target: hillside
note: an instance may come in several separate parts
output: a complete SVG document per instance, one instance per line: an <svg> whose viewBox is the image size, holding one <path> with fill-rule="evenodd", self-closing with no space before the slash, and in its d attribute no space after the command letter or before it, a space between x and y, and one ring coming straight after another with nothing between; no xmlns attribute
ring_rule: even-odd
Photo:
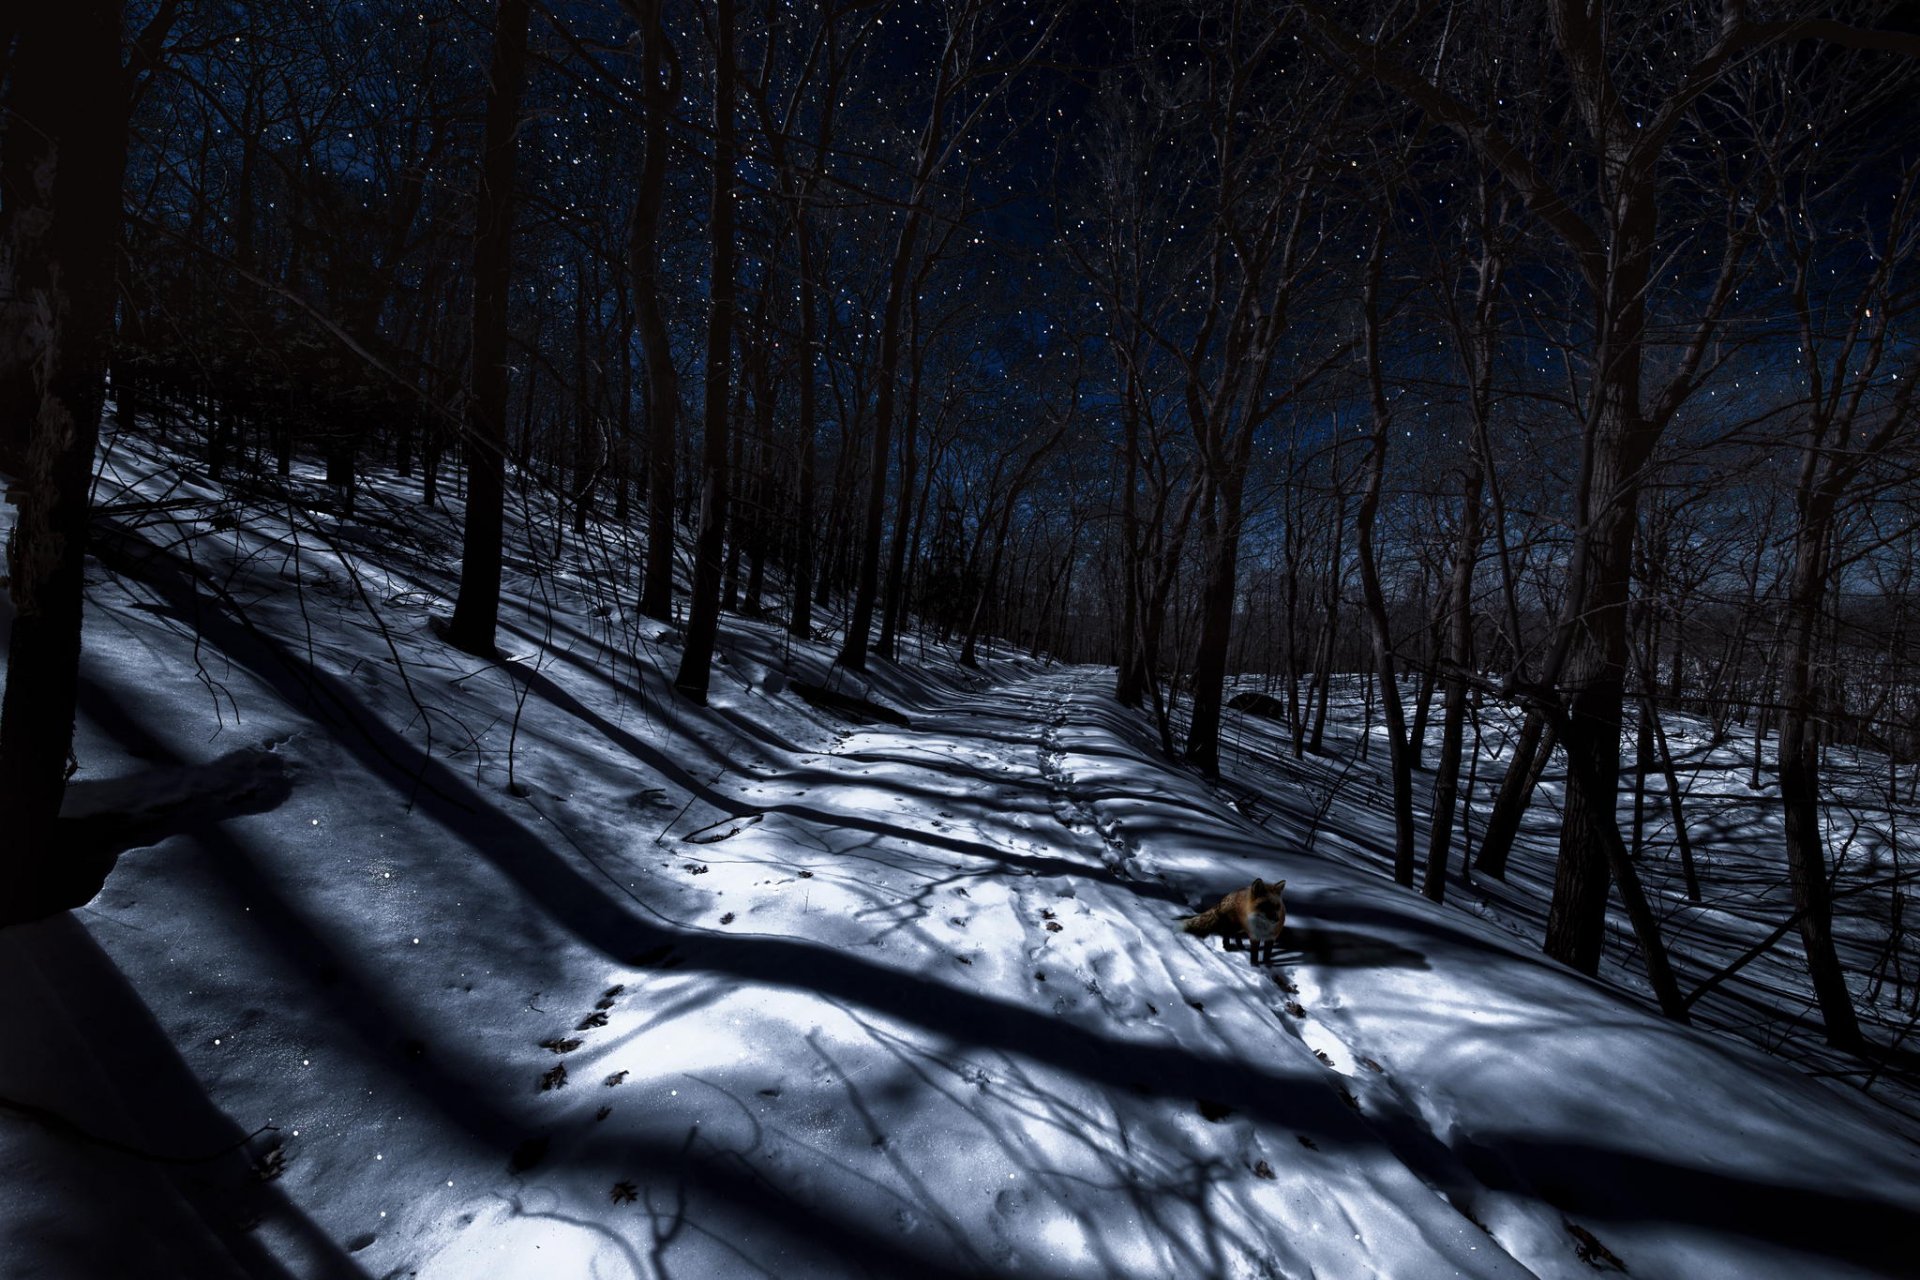
<svg viewBox="0 0 1920 1280"><path fill-rule="evenodd" d="M1501 917L1425 903L1370 867L1359 811L1332 805L1312 842L1159 756L1146 722L1112 702L1110 672L993 655L974 673L931 643L857 681L831 669L832 643L790 641L775 623L728 618L711 707L694 710L669 693L678 633L629 615L634 549L608 529L554 548L539 518L514 531L498 664L458 655L435 637L458 547L456 515L422 509L410 481L376 476L352 517L324 513L318 471L299 467L292 493L216 489L160 444L122 435L104 461L70 817L119 862L99 899L69 917L0 933L0 1254L7 1277L138 1276L1554 1276L1796 1277L1910 1274L1920 1218L1920 1149L1902 1114L1714 1031L1677 1028L1631 997L1543 960ZM1255 876L1286 881L1287 931L1271 969L1176 932L1174 918ZM1268 807L1312 809L1299 779L1273 778ZM891 719L815 693L816 685L899 714Z"/></svg>

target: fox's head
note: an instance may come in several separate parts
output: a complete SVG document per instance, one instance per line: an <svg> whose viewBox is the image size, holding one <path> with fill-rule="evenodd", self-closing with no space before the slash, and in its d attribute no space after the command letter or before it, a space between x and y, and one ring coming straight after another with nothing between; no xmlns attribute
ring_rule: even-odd
<svg viewBox="0 0 1920 1280"><path fill-rule="evenodd" d="M1286 882L1282 880L1270 883L1257 878L1251 884L1249 892L1253 913L1274 920L1282 919L1285 912L1281 894Z"/></svg>

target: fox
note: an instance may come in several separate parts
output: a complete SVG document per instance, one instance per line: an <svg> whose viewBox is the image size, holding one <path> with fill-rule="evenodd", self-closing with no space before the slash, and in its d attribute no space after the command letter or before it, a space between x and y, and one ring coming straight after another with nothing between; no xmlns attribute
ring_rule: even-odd
<svg viewBox="0 0 1920 1280"><path fill-rule="evenodd" d="M1211 909L1177 920L1182 932L1199 937L1222 936L1224 949L1233 950L1247 946L1250 965L1257 966L1273 958L1286 914L1282 893L1286 883L1283 879L1271 884L1257 878L1248 886L1225 895Z"/></svg>

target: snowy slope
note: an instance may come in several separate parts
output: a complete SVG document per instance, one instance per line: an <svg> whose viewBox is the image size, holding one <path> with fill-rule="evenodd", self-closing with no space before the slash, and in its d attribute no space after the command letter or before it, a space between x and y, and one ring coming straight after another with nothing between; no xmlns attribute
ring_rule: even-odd
<svg viewBox="0 0 1920 1280"><path fill-rule="evenodd" d="M235 501L141 440L120 441L101 492L115 525L92 583L75 809L103 814L125 853L101 898L70 918L0 933L0 1271L9 1276L1404 1276L1581 1276L1620 1264L1637 1276L1906 1275L1920 1215L1920 1152L1864 1103L1727 1040L1678 1028L1517 946L1500 928L1393 889L1369 871L1282 843L1152 751L1142 726L1107 698L1108 673L996 661L982 680L930 649L924 666L878 665L870 684L830 673L831 643L791 643L771 624L729 621L710 710L674 703L675 633L625 615L631 550L610 534L548 560L522 546L498 665L465 658L435 640L458 527L390 479L348 520ZM1256 874L1289 882L1286 946L1267 971L1174 931L1173 917ZM827 681L907 713L910 728L842 721L799 698L789 678Z"/></svg>
<svg viewBox="0 0 1920 1280"><path fill-rule="evenodd" d="M1695 1023L1749 1041L1811 1076L1841 1082L1872 1095L1887 1121L1920 1138L1920 1081L1909 1049L1920 1007L1914 976L1920 948L1898 930L1902 856L1911 814L1887 801L1887 757L1836 746L1828 750L1822 773L1823 823L1832 869L1836 938L1862 1025L1873 1044L1892 1047L1891 1058L1855 1056L1827 1046L1809 986L1782 843L1775 735L1764 740L1757 769L1751 731L1722 740L1697 716L1662 711L1703 893L1690 900L1673 830L1664 776L1656 769L1648 782L1639 872ZM1393 841L1385 732L1376 725L1369 759L1355 760L1368 716L1355 681L1333 693L1324 751L1293 756L1289 728L1260 714L1229 716L1226 766L1235 803L1277 837L1321 849L1382 876L1392 875ZM1464 834L1455 842L1448 905L1481 916L1532 950L1543 936L1554 883L1566 775L1559 763L1545 772L1514 843L1506 877L1462 883L1456 870L1473 857L1493 808L1521 716L1488 700L1473 717L1485 732L1478 762L1467 734L1470 788L1463 787ZM1655 1002L1631 924L1616 896L1610 908L1599 973L1607 982ZM1636 814L1631 773L1620 788L1619 822L1629 840ZM1427 772L1414 781L1416 830L1429 830ZM1434 723L1427 733L1426 760L1439 750L1440 728Z"/></svg>

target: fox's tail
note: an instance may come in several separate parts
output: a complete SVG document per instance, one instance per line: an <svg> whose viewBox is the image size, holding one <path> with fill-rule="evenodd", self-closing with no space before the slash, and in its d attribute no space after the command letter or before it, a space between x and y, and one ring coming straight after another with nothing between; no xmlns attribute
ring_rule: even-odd
<svg viewBox="0 0 1920 1280"><path fill-rule="evenodd" d="M1205 936L1217 925L1218 907L1199 913L1177 918L1175 922L1178 928L1185 933L1198 936Z"/></svg>

